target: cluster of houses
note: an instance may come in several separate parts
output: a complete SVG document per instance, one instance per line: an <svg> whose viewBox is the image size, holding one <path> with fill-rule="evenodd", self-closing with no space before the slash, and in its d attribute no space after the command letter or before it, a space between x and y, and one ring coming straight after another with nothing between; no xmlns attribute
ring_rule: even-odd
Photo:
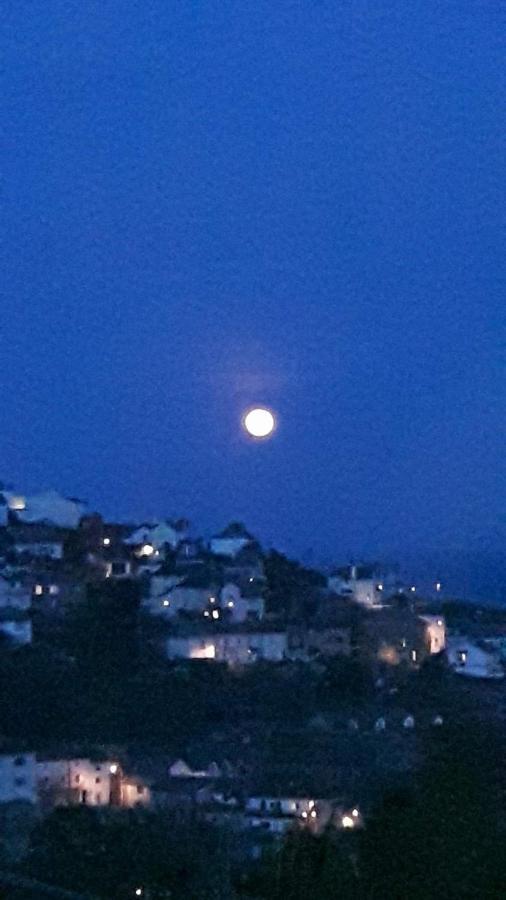
<svg viewBox="0 0 506 900"><path fill-rule="evenodd" d="M427 613L413 585L402 584L372 565L350 565L333 570L321 595L318 615L301 624L276 615L266 607L267 586L261 546L241 523L233 523L208 541L191 539L187 520L182 519L136 524L108 523L98 514L89 514L85 502L50 491L32 495L0 489L0 639L11 645L29 644L33 639L33 612L58 617L83 600L89 586L107 582L135 582L139 588L142 614L159 624L160 646L168 660L207 660L235 666L288 660L309 661L321 656L361 654L382 665L406 664L416 668L428 656L446 651L449 664L460 676L503 678L502 647L468 638L447 636L444 617ZM360 629L351 611L361 611Z"/></svg>
<svg viewBox="0 0 506 900"><path fill-rule="evenodd" d="M46 630L81 604L98 585L121 597L134 587L141 621L148 622L160 653L175 666L225 665L234 668L264 664L312 665L337 657L361 658L381 675L398 667L417 668L430 656L441 656L459 676L503 679L506 643L448 633L444 617L420 601L414 585L401 584L375 566L347 565L330 573L312 615L301 618L269 608L269 587L262 548L242 524L233 523L207 541L191 539L186 519L133 524L107 523L99 514L90 514L82 500L64 497L53 491L29 496L0 488L0 653L38 641L36 622L44 621ZM156 777L114 757L98 759L78 754L43 755L0 747L0 804L26 802L42 813L62 805L83 805L106 809L168 809L175 818L190 815L233 828L236 832L277 837L294 827L318 832L330 826L340 829L361 828L365 813L355 795L347 796L336 782L328 784L322 797L321 781L297 783L297 777L268 779L261 766L246 773L225 759L194 766L181 759L168 761ZM370 731L382 741L391 733L390 723L380 716L371 722ZM414 717L407 715L400 725L405 734L415 729ZM358 723L351 719L348 731L358 730ZM440 726L442 719L437 715L431 724Z"/></svg>
<svg viewBox="0 0 506 900"><path fill-rule="evenodd" d="M265 779L246 782L238 769L225 760L221 763L211 762L201 767L193 767L181 759L170 761L163 776L152 780L126 773L118 759L55 757L0 748L0 804L28 804L39 814L44 815L57 807L86 806L104 810L140 808L170 812L174 822L198 818L213 824L226 825L231 831L274 837L283 836L289 829L304 828L316 834L331 826L337 829L361 828L364 817L358 807L338 796L319 797L302 790L279 791L279 785Z"/></svg>

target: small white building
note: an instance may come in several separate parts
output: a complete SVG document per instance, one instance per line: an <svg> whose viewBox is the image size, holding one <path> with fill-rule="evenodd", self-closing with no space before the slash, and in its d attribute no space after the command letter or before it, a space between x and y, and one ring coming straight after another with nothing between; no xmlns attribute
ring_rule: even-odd
<svg viewBox="0 0 506 900"><path fill-rule="evenodd" d="M126 545L134 547L139 547L142 554L142 548L147 548L144 555L148 556L157 551L161 551L164 546L168 546L175 550L180 543L187 535L187 530L179 523L174 523L167 521L159 521L152 523L143 525L133 531L124 541Z"/></svg>
<svg viewBox="0 0 506 900"><path fill-rule="evenodd" d="M352 565L338 569L329 576L327 583L329 589L339 596L346 597L358 604L368 609L380 609L384 604L384 584L372 566L362 566Z"/></svg>
<svg viewBox="0 0 506 900"><path fill-rule="evenodd" d="M86 504L81 501L67 498L53 490L28 496L10 492L3 492L3 496L10 511L15 513L16 518L20 523L31 524L42 523L70 529L77 528L81 519L86 514Z"/></svg>
<svg viewBox="0 0 506 900"><path fill-rule="evenodd" d="M35 755L31 753L19 753L15 754L0 754L0 804L23 801L35 804L37 800L36 781L36 770Z"/></svg>
<svg viewBox="0 0 506 900"><path fill-rule="evenodd" d="M466 637L450 636L447 640L447 656L449 664L456 674L479 679L503 680L505 673L498 654L485 649Z"/></svg>
<svg viewBox="0 0 506 900"><path fill-rule="evenodd" d="M38 760L36 764L36 771L37 789L41 800L45 800L51 805L69 805L80 804L92 806L108 806L111 800L111 780L118 770L118 765L113 761L94 761L83 758L76 759L60 759Z"/></svg>
<svg viewBox="0 0 506 900"><path fill-rule="evenodd" d="M204 659L227 663L231 665L238 664L251 664L258 661L281 662L287 657L287 637L286 632L222 632L220 633L198 634L182 637L168 637L166 644L166 651L168 659Z"/></svg>
<svg viewBox="0 0 506 900"><path fill-rule="evenodd" d="M443 651L446 647L446 624L444 618L439 615L420 615L419 618L426 624L425 633L425 638L429 655L435 655Z"/></svg>

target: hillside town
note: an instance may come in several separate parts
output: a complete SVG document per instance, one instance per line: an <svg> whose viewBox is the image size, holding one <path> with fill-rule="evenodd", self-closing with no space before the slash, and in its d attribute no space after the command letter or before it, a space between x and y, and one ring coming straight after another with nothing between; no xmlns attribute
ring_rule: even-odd
<svg viewBox="0 0 506 900"><path fill-rule="evenodd" d="M429 746L456 721L459 699L477 688L483 708L497 701L506 666L506 617L445 598L444 583L435 577L431 591L422 592L395 568L373 563L342 561L328 573L309 569L273 550L266 550L244 524L234 521L207 539L196 537L186 518L134 523L109 522L83 502L52 491L31 495L1 488L0 495L0 655L1 697L0 788L0 863L3 870L30 873L33 834L56 815L85 810L106 828L125 817L142 831L154 817L175 831L201 827L227 836L229 859L242 887L237 896L264 896L248 892L248 881L297 832L319 838L364 832L385 788L403 782L422 765ZM113 896L176 896L127 879Z"/></svg>

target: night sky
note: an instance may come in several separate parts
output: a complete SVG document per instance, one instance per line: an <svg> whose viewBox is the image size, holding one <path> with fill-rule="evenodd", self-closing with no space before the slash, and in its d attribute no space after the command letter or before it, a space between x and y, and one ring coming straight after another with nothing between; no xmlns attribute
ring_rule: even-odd
<svg viewBox="0 0 506 900"><path fill-rule="evenodd" d="M185 514L206 533L240 518L265 541L316 558L413 554L423 550L499 552L505 543L506 487L504 468L505 99L506 5L496 0L141 0L8 0L2 12L3 108L0 419L1 477L24 491L55 487L119 518ZM240 431L241 413L254 402L266 402L279 414L279 429L269 442L250 443Z"/></svg>

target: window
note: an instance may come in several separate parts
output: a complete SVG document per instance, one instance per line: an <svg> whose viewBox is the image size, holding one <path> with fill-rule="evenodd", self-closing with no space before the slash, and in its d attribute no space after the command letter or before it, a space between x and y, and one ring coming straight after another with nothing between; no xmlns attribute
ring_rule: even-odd
<svg viewBox="0 0 506 900"><path fill-rule="evenodd" d="M99 772L101 771L101 765L96 765L95 768L96 771Z"/></svg>
<svg viewBox="0 0 506 900"><path fill-rule="evenodd" d="M101 793L97 793L95 796L96 798L96 802L97 804L101 804Z"/></svg>
<svg viewBox="0 0 506 900"><path fill-rule="evenodd" d="M141 785L137 785L137 794L143 794L144 792L144 787Z"/></svg>
<svg viewBox="0 0 506 900"><path fill-rule="evenodd" d="M26 779L22 777L18 777L14 779L14 783L16 787L21 787L25 785L26 785Z"/></svg>
<svg viewBox="0 0 506 900"><path fill-rule="evenodd" d="M14 765L17 766L21 766L26 764L26 760L24 756L19 756L14 759Z"/></svg>
<svg viewBox="0 0 506 900"><path fill-rule="evenodd" d="M98 784L102 783L101 782L101 778L100 777L96 777L95 779L95 783Z"/></svg>
<svg viewBox="0 0 506 900"><path fill-rule="evenodd" d="M78 783L80 782L80 776L78 773L75 777L75 782Z"/></svg>
<svg viewBox="0 0 506 900"><path fill-rule="evenodd" d="M55 584L53 584L49 586L49 594L54 596L55 595L59 594L60 590L59 586Z"/></svg>
<svg viewBox="0 0 506 900"><path fill-rule="evenodd" d="M43 585L39 584L36 584L34 588L34 592L36 596L40 596L42 595L44 590Z"/></svg>

